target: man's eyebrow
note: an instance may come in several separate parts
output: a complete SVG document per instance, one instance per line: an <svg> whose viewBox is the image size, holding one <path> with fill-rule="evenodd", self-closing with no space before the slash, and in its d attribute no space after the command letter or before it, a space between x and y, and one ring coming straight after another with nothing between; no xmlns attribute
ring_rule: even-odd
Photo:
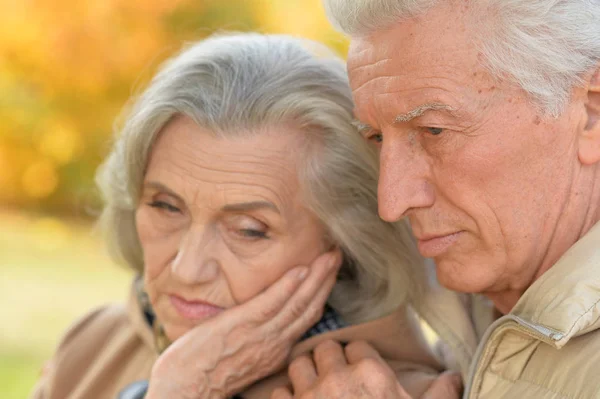
<svg viewBox="0 0 600 399"><path fill-rule="evenodd" d="M397 115L393 123L407 122L422 115L426 112L432 110L439 110L454 111L454 109L448 105L441 103L428 103L419 106L410 111L406 113Z"/></svg>
<svg viewBox="0 0 600 399"><path fill-rule="evenodd" d="M240 212L256 210L261 209L269 209L274 211L279 214L282 214L279 210L272 202L266 201L255 201L251 202L245 202L241 203L227 204L220 209L225 212Z"/></svg>

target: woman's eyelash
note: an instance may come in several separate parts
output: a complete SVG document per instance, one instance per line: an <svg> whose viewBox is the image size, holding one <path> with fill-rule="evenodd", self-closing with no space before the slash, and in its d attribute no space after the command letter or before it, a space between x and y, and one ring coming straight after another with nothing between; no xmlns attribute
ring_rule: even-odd
<svg viewBox="0 0 600 399"><path fill-rule="evenodd" d="M381 133L375 133L371 135L368 138L369 141L373 141L377 143L381 143L383 140L383 134Z"/></svg>
<svg viewBox="0 0 600 399"><path fill-rule="evenodd" d="M154 208L161 209L171 212L180 212L179 208L176 207L172 205L162 201L153 201L149 203L148 204L148 205Z"/></svg>
<svg viewBox="0 0 600 399"><path fill-rule="evenodd" d="M240 229L239 231L244 237L251 238L264 238L264 239L268 238L266 232L257 230L249 229Z"/></svg>

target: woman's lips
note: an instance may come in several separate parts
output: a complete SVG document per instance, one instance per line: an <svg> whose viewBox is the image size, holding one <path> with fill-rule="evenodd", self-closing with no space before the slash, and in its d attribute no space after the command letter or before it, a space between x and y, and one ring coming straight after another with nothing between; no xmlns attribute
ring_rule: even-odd
<svg viewBox="0 0 600 399"><path fill-rule="evenodd" d="M175 295L169 295L169 299L172 305L181 316L187 319L198 320L217 315L225 309L203 301L188 301Z"/></svg>
<svg viewBox="0 0 600 399"><path fill-rule="evenodd" d="M457 232L451 234L435 236L425 239L418 239L418 249L421 254L425 257L429 258L433 258L439 256L448 250L450 246L454 244L458 239L463 232Z"/></svg>

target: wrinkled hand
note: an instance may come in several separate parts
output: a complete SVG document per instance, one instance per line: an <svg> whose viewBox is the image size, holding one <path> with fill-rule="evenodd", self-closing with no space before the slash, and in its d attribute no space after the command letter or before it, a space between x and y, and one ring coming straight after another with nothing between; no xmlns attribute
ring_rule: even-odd
<svg viewBox="0 0 600 399"><path fill-rule="evenodd" d="M290 364L288 372L293 386L294 396L288 389L280 388L273 392L272 399L289 399L293 398L308 399L413 399L402 387L398 382L394 372L381 357L378 352L365 342L359 341L351 343L344 348L339 343L328 341L317 346L313 352L313 356L305 355L298 357ZM462 386L460 376L453 373L445 373L438 377L420 399L459 399Z"/></svg>
<svg viewBox="0 0 600 399"><path fill-rule="evenodd" d="M298 267L290 271L264 292L246 303L227 310L196 327L174 342L157 360L152 370L147 399L167 398L172 399L201 399L224 398L283 367L292 347L307 330L320 319L326 301L335 283L337 272L341 263L341 256L335 251L323 255L316 259L311 267Z"/></svg>

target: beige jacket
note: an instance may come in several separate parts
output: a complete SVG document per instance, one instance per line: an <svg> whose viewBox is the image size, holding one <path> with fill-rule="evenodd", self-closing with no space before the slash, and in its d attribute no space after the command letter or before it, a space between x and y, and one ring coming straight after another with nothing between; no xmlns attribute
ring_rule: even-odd
<svg viewBox="0 0 600 399"><path fill-rule="evenodd" d="M465 394L465 399L559 399L585 399L600 398L600 223L598 223L579 241L548 271L525 292L511 313L495 321L485 334L474 356Z"/></svg>
<svg viewBox="0 0 600 399"><path fill-rule="evenodd" d="M32 399L63 399L96 398L116 399L119 392L131 383L149 378L152 366L157 358L152 331L141 311L137 297L133 289L128 306L108 306L92 312L79 321L68 331L32 395ZM403 308L384 318L315 336L299 343L293 350L292 357L311 350L320 342L329 339L345 342L355 340L366 340L374 346L396 372L401 383L417 398L423 393L442 369L420 332L415 319ZM288 384L285 368L271 377L257 383L241 394L244 399L269 398L272 389Z"/></svg>

